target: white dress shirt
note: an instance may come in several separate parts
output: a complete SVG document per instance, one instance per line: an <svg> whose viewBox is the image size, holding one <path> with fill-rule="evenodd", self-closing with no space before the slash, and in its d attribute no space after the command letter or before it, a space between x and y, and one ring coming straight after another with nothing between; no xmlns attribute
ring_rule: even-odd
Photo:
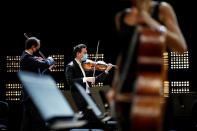
<svg viewBox="0 0 197 131"><path fill-rule="evenodd" d="M89 87L90 88L87 81L85 79L86 75L84 69L82 67L81 62L79 62L75 57L75 60L78 64L81 70L84 77L83 80L84 83L86 83L86 93L90 94L88 93L90 93Z"/></svg>

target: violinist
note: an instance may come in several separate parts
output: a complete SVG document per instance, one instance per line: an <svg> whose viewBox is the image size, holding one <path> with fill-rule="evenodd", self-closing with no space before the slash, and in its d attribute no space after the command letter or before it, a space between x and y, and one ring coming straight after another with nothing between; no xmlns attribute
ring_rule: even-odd
<svg viewBox="0 0 197 131"><path fill-rule="evenodd" d="M112 89L108 93L108 99L110 103L116 102L122 104L118 104L113 108L117 109L117 115L121 129L125 131L130 129L131 121L129 116L132 104L131 102L133 95L135 82L136 78L137 62L138 53L137 51L139 46L137 39L136 46L133 46L132 40L136 38L134 34L136 33L136 26L147 27L157 30L164 35L166 39L165 44L168 50L172 51L176 51L180 53L187 51L187 46L183 35L178 24L175 12L170 4L166 2L161 2L149 0L131 0L131 7L123 10L117 13L115 17L115 22L117 34L116 41L119 43L116 45L125 45L120 51L119 55L117 58L117 65L120 70L116 70L114 78L112 85ZM132 58L128 60L127 59L129 51L129 47L132 47ZM117 88L118 83L122 83L121 90L117 93ZM123 73L126 76L123 82L121 77ZM128 67L127 71L123 71L126 64Z"/></svg>
<svg viewBox="0 0 197 131"><path fill-rule="evenodd" d="M55 62L52 57L49 57L45 59L37 56L35 55L39 52L40 46L40 40L35 37L29 37L25 42L25 49L22 54L20 58L20 71L25 71L37 73L41 75L41 70L46 69L55 64ZM32 102L30 99L29 95L24 91L26 90L22 90L22 95L23 113L21 125L21 131L45 131L45 124L42 120Z"/></svg>
<svg viewBox="0 0 197 131"><path fill-rule="evenodd" d="M85 71L85 70L82 65L82 63L86 61L88 59L87 50L87 46L84 44L77 44L73 49L74 60L67 64L65 71L65 75L67 83L69 87L75 102L79 110L79 112L83 112L84 113L86 109L86 103L83 99L83 98L75 87L74 84L74 82L76 82L82 85L85 89L87 94L88 94L91 96L89 88L90 88L89 82L90 83L96 83L104 80L108 75L109 70L113 67L112 66L110 63L98 76L93 76L93 74L89 71Z"/></svg>

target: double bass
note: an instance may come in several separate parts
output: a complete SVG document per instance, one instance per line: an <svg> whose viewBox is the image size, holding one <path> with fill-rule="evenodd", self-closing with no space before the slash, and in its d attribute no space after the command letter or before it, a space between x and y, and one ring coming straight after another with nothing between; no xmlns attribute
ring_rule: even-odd
<svg viewBox="0 0 197 131"><path fill-rule="evenodd" d="M123 85L125 79L128 79L126 75L125 75L128 71L130 65L129 62L132 57L134 50L133 46L129 46L128 57L123 68L122 72L118 72L117 78L117 85L115 91L115 109L118 114L122 115L119 125L122 130L133 131L162 131L163 125L163 117L165 113L165 99L163 96L163 83L167 78L167 72L164 68L163 54L166 50L165 41L165 34L158 30L153 28L142 26L137 26L132 37L131 45L137 45L138 43L137 53L138 54L136 59L137 69L135 73L136 77L135 81L132 86L134 87L133 92L121 92Z"/></svg>
<svg viewBox="0 0 197 131"><path fill-rule="evenodd" d="M131 120L132 130L141 131L162 131L163 125L163 121L165 110L165 99L163 96L164 84L163 84L165 79L166 81L167 77L167 73L164 67L163 53L165 52L165 35L159 30L153 29L149 27L143 27L139 29L140 34L139 35L139 45L137 62L138 66L136 84L135 82L135 87L134 94L132 102L131 115L130 114Z"/></svg>

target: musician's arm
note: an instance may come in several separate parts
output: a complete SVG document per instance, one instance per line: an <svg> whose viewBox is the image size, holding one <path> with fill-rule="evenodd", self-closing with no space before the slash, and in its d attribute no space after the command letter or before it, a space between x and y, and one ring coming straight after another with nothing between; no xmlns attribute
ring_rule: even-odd
<svg viewBox="0 0 197 131"><path fill-rule="evenodd" d="M187 47L186 42L182 33L179 27L175 12L174 11L172 7L172 6L165 2L162 2L161 6L160 7L160 18L163 23L164 23L167 28L166 37L166 42L168 47L173 51L177 51L181 53L184 53L182 52L187 51Z"/></svg>
<svg viewBox="0 0 197 131"><path fill-rule="evenodd" d="M30 57L27 61L27 63L28 63L34 67L39 68L46 69L44 68L49 68L50 64L47 60L40 60L34 57Z"/></svg>

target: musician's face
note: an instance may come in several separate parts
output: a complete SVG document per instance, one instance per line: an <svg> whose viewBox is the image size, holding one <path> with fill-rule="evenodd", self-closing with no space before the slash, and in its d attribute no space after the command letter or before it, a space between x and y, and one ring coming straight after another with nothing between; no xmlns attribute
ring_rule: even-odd
<svg viewBox="0 0 197 131"><path fill-rule="evenodd" d="M83 48L82 47L81 52L78 53L79 60L80 58L81 60L86 53L87 55L87 48Z"/></svg>
<svg viewBox="0 0 197 131"><path fill-rule="evenodd" d="M40 48L40 44L39 42L37 46L33 46L33 54L36 55L38 54Z"/></svg>

